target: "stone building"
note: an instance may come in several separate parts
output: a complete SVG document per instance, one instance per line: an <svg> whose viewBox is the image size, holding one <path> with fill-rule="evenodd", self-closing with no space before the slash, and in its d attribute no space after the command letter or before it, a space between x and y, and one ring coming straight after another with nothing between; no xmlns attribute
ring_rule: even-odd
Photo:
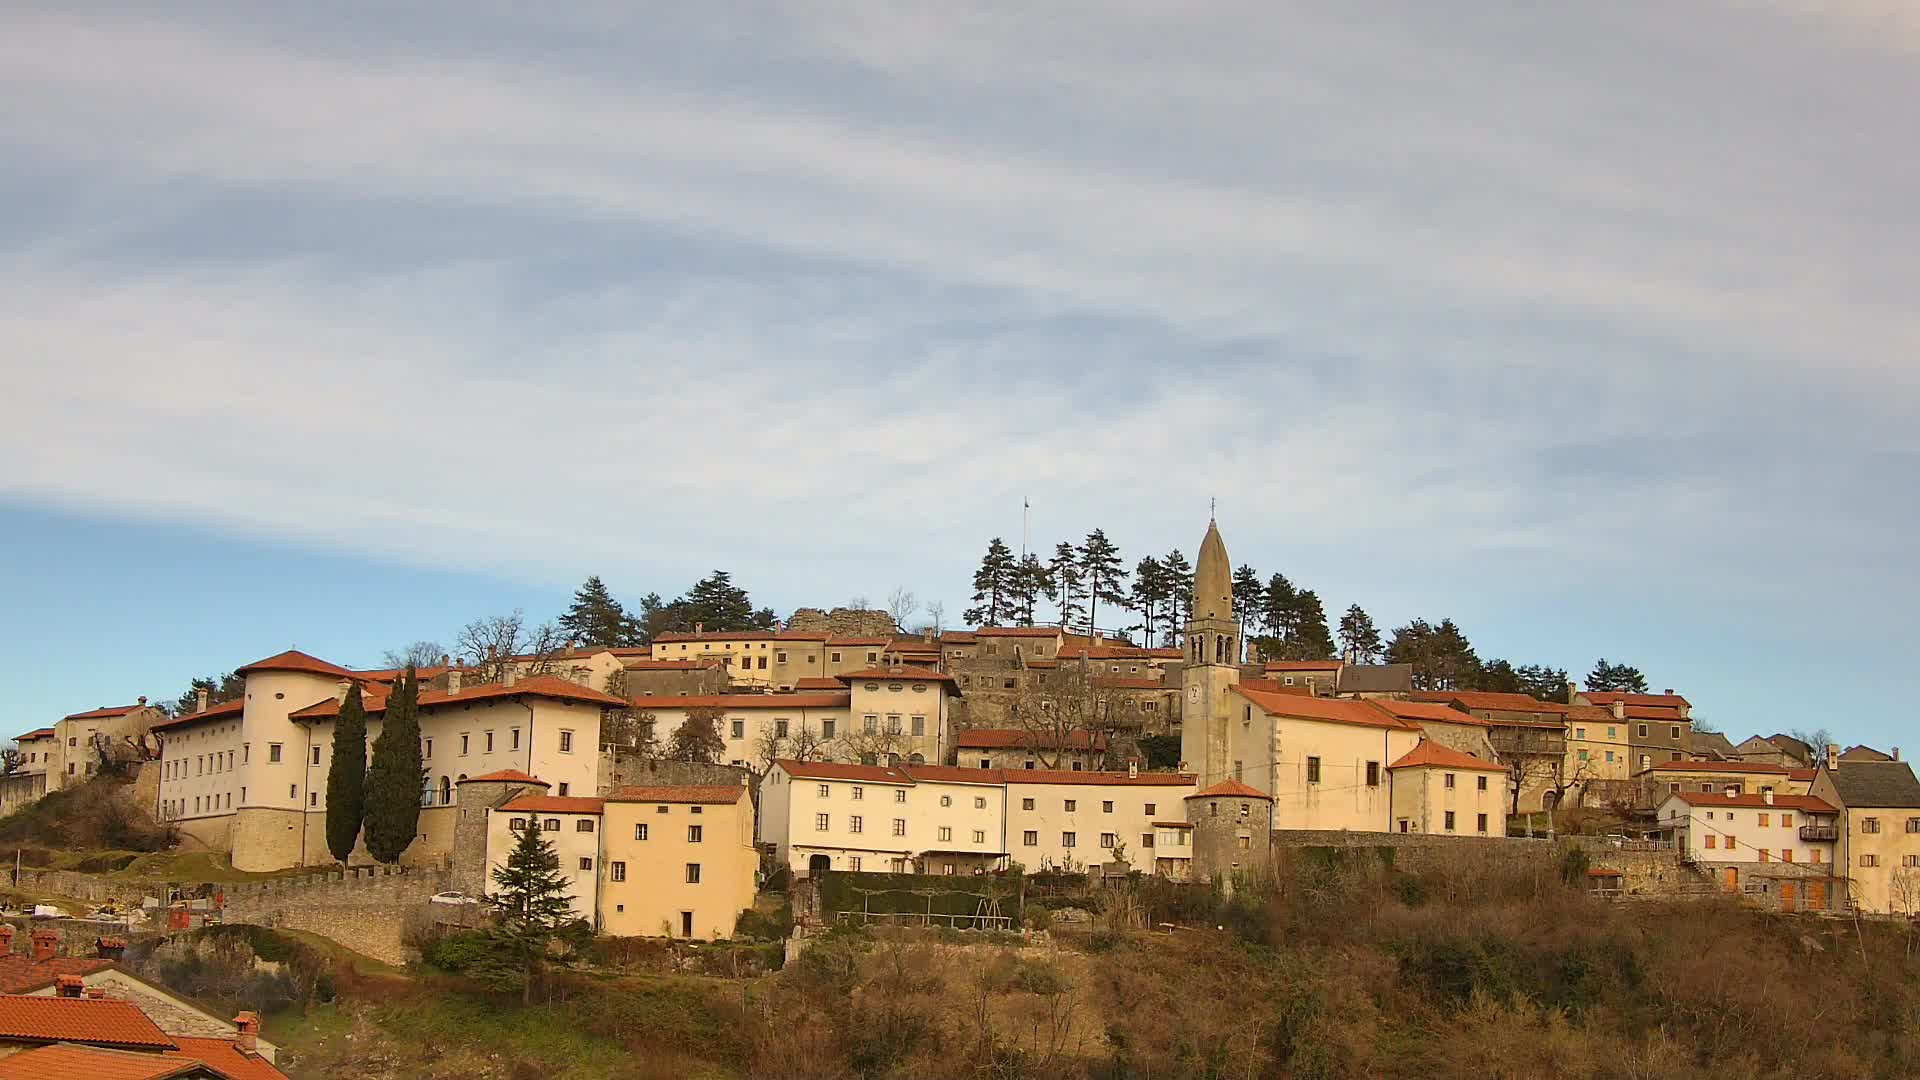
<svg viewBox="0 0 1920 1080"><path fill-rule="evenodd" d="M1191 847L1191 875L1194 880L1222 883L1231 889L1233 882L1264 877L1270 870L1274 799L1269 795L1231 778L1188 795L1184 800Z"/></svg>
<svg viewBox="0 0 1920 1080"><path fill-rule="evenodd" d="M1846 882L1851 903L1863 912L1920 916L1920 785L1907 761L1848 759L1830 745L1811 785L1811 796L1838 809L1839 817L1835 835L1835 871Z"/></svg>

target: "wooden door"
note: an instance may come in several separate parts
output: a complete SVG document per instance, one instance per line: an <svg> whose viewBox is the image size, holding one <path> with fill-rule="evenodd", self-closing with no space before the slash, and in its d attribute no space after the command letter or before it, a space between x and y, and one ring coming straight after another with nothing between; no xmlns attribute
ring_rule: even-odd
<svg viewBox="0 0 1920 1080"><path fill-rule="evenodd" d="M1827 883L1822 880L1814 880L1806 883L1806 905L1808 910L1819 911L1827 910Z"/></svg>
<svg viewBox="0 0 1920 1080"><path fill-rule="evenodd" d="M1794 912L1798 910L1798 894L1797 883L1792 881L1781 881L1781 900L1782 910L1788 912Z"/></svg>
<svg viewBox="0 0 1920 1080"><path fill-rule="evenodd" d="M1724 891L1732 892L1737 890L1738 884L1737 867L1724 867L1722 873L1722 887Z"/></svg>

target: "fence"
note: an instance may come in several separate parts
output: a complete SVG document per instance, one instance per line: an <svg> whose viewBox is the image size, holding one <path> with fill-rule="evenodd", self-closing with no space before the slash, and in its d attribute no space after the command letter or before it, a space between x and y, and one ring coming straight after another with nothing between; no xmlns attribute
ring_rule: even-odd
<svg viewBox="0 0 1920 1080"><path fill-rule="evenodd" d="M845 925L882 925L930 927L941 926L959 930L1010 931L1016 928L1012 917L1003 915L970 915L933 912L899 912L841 911L836 913L836 922Z"/></svg>

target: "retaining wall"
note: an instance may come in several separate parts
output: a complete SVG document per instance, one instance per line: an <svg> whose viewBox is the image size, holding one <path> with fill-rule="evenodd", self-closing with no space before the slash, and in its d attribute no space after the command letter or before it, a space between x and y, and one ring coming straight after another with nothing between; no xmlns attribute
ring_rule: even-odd
<svg viewBox="0 0 1920 1080"><path fill-rule="evenodd" d="M223 886L225 921L299 930L323 936L357 952L389 963L402 964L411 957L401 938L407 915L447 886L447 873L381 866Z"/></svg>

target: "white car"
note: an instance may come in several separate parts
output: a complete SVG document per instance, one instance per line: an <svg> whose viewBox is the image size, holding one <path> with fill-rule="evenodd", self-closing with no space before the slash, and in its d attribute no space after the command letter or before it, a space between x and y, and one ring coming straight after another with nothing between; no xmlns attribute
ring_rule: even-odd
<svg viewBox="0 0 1920 1080"><path fill-rule="evenodd" d="M455 891L448 891L435 894L430 898L430 902L436 904L459 905L476 905L483 902L480 898L468 895Z"/></svg>
<svg viewBox="0 0 1920 1080"><path fill-rule="evenodd" d="M64 910L56 904L50 901L43 900L33 906L30 917L34 919L53 919L66 918L67 916Z"/></svg>

